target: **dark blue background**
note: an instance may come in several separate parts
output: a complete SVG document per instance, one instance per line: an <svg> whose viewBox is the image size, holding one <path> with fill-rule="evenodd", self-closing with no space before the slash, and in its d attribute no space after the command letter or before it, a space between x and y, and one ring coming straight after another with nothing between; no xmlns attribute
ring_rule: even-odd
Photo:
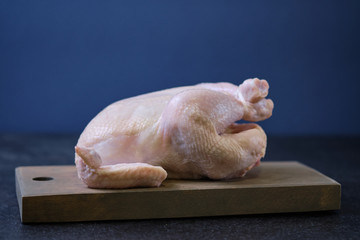
<svg viewBox="0 0 360 240"><path fill-rule="evenodd" d="M33 1L1 0L0 8L0 132L80 132L95 114L113 101L147 92L176 86L207 82L228 81L238 84L248 77L266 78L271 85L270 96L275 101L275 110L272 118L261 123L269 134L360 134L360 76L360 1L295 1L291 0L277 1L171 1L167 0L117 1Z"/></svg>

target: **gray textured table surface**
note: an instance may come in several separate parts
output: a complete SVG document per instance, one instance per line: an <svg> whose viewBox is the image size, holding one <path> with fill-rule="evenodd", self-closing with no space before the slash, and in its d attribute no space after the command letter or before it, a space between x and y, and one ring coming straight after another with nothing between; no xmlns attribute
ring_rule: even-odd
<svg viewBox="0 0 360 240"><path fill-rule="evenodd" d="M25 225L21 223L15 192L14 169L18 166L66 165L73 164L73 148L77 139L77 135L13 134L0 134L0 192L1 196L0 209L0 239L114 239L360 239L360 233L360 137L275 137L269 136L267 154L264 161L278 161L295 160L305 164L342 183L342 210L321 212L255 215L220 217L124 221L91 222L50 224L31 224Z"/></svg>

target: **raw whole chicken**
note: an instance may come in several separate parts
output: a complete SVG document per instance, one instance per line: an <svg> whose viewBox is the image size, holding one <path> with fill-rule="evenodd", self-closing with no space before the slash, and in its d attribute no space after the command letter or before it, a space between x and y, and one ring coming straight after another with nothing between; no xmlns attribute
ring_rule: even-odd
<svg viewBox="0 0 360 240"><path fill-rule="evenodd" d="M261 127L254 123L235 124L240 119L253 122L260 121L268 118L272 115L273 103L270 99L265 99L268 93L269 86L266 80L260 80L256 78L246 80L239 86L228 83L205 83L192 86L174 88L142 95L122 100L111 104L98 114L87 126L81 135L75 148L75 159L78 175L89 188L109 188L158 187L165 178L186 179L208 178L218 180L242 177L249 170L260 163L260 159L265 156L266 142L266 135Z"/></svg>

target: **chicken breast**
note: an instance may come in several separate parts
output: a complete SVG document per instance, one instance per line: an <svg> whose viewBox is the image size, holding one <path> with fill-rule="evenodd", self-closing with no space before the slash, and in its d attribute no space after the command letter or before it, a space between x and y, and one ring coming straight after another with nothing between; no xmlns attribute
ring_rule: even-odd
<svg viewBox="0 0 360 240"><path fill-rule="evenodd" d="M75 148L75 161L79 177L91 188L120 188L143 187L159 187L165 178L197 179L201 178L220 179L226 179L242 177L249 170L260 163L260 159L265 156L266 142L266 135L261 127L254 123L238 124L234 122L242 119L253 122L260 121L268 118L272 115L273 103L270 99L265 99L268 93L269 86L267 81L255 78L246 80L239 86L228 83L205 83L192 86L174 88L142 95L122 100L111 104L98 114L86 127L81 135Z"/></svg>

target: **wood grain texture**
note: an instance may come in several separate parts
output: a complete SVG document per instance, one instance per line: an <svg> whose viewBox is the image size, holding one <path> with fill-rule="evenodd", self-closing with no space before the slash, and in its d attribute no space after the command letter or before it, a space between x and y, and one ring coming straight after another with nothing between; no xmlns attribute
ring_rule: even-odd
<svg viewBox="0 0 360 240"><path fill-rule="evenodd" d="M250 171L244 178L228 181L196 180L165 180L160 188L139 188L118 190L90 189L78 179L75 166L48 166L20 167L16 168L16 190L22 223L41 222L61 222L84 221L138 219L165 218L211 216L249 214L333 210L340 209L341 185L335 181L312 169L297 162L289 161L287 162L264 162L259 166ZM53 179L46 181L46 176Z"/></svg>

